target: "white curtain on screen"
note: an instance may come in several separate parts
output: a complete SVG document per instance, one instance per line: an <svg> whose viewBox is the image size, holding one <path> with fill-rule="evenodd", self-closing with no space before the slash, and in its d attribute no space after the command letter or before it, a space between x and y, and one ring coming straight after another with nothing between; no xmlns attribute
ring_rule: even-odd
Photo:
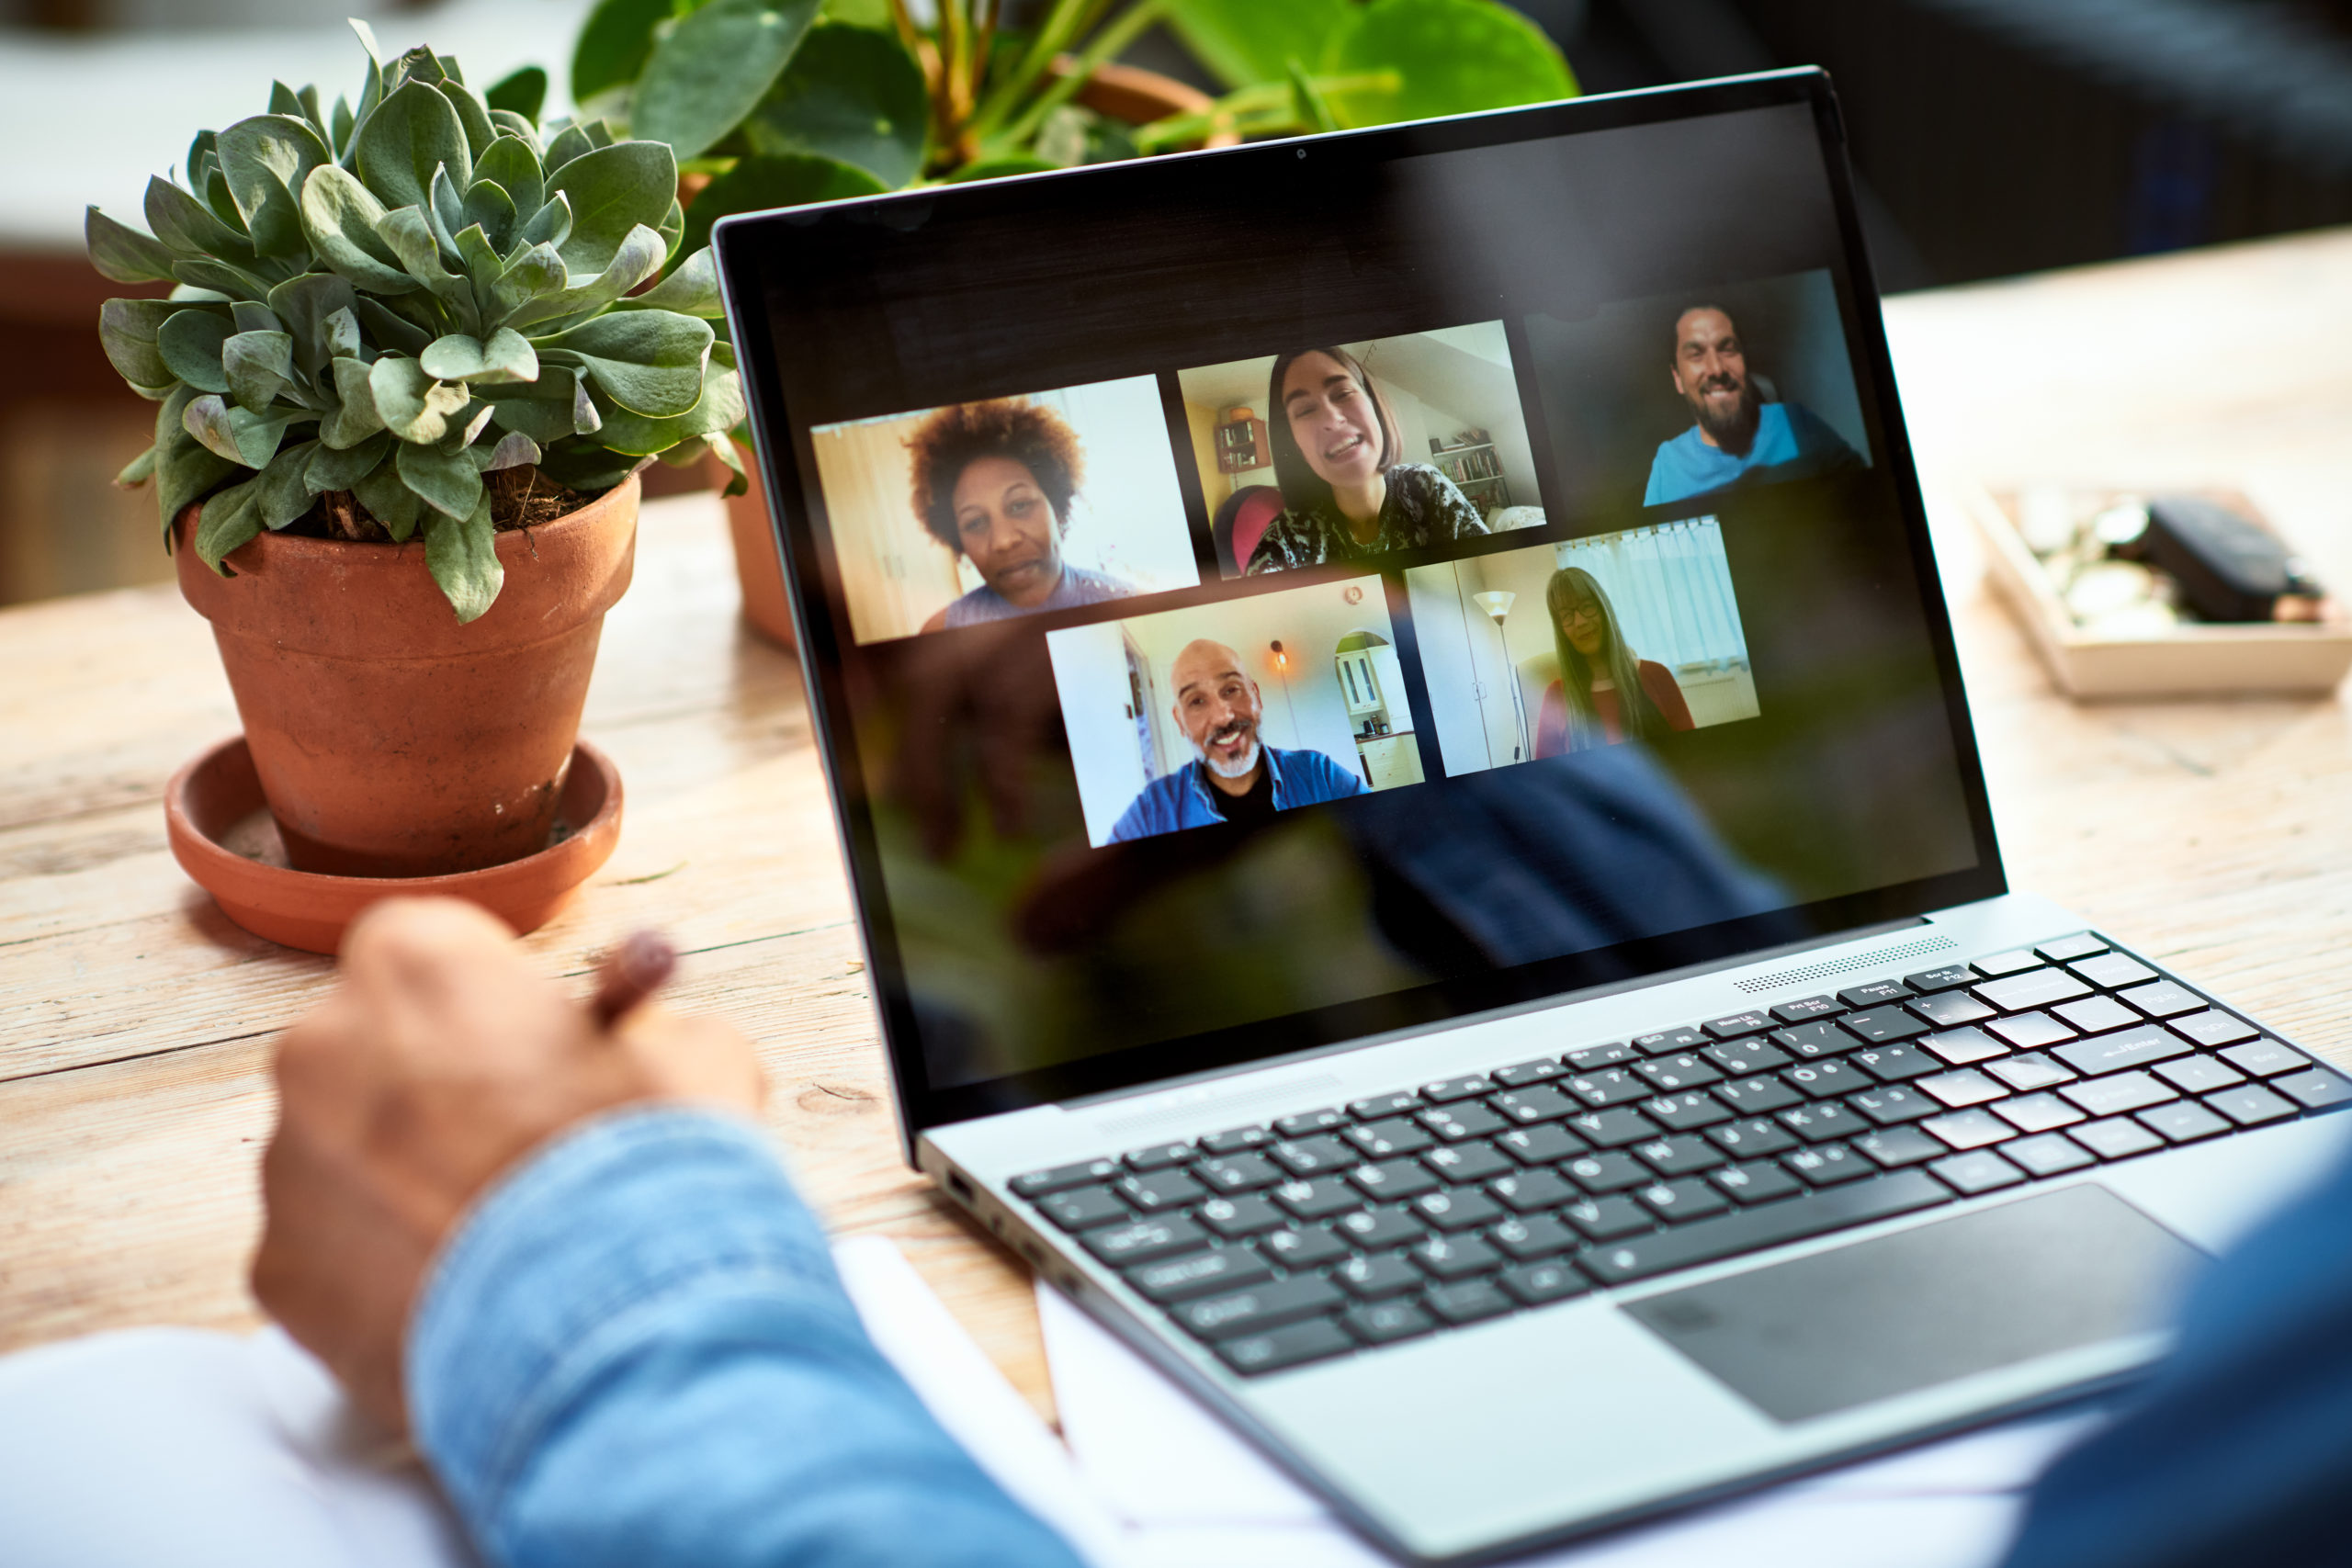
<svg viewBox="0 0 2352 1568"><path fill-rule="evenodd" d="M1623 623L1625 638L1642 658L1677 668L1745 663L1747 653L1719 525L1713 518L1700 518L1558 545L1556 565L1584 569L1603 585Z"/></svg>

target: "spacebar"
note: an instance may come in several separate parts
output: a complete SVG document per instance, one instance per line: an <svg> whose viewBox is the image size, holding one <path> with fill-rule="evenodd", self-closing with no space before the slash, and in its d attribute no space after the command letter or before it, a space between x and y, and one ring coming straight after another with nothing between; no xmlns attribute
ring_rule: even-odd
<svg viewBox="0 0 2352 1568"><path fill-rule="evenodd" d="M1950 1201L1953 1192L1928 1174L1913 1169L1596 1248L1577 1259L1582 1269L1604 1284L1617 1284L1861 1224Z"/></svg>

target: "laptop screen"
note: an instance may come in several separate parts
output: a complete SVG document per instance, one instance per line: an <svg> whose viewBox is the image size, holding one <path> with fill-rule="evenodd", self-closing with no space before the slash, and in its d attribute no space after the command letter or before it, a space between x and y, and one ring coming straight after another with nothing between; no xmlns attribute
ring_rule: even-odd
<svg viewBox="0 0 2352 1568"><path fill-rule="evenodd" d="M723 226L720 254L766 479L780 520L855 891L910 1129L1416 1027L1913 915L2004 886L1825 78L1798 73L792 211Z"/></svg>

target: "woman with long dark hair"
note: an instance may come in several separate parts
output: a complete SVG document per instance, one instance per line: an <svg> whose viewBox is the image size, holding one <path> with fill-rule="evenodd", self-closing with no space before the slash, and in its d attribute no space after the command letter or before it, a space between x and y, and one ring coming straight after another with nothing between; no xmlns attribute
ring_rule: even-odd
<svg viewBox="0 0 2352 1568"><path fill-rule="evenodd" d="M1284 510L1268 525L1245 567L1252 574L1361 558L1487 533L1483 517L1448 477L1433 466L1403 462L1396 423L1384 397L1362 363L1344 348L1328 347L1292 351L1278 357L1270 374L1270 446Z"/></svg>
<svg viewBox="0 0 2352 1568"><path fill-rule="evenodd" d="M1600 583L1582 568L1561 568L1548 581L1545 601L1561 675L1544 694L1533 755L1539 759L1637 738L1655 739L1669 730L1690 730L1694 721L1672 672L1658 662L1642 660L1626 643L1614 608Z"/></svg>

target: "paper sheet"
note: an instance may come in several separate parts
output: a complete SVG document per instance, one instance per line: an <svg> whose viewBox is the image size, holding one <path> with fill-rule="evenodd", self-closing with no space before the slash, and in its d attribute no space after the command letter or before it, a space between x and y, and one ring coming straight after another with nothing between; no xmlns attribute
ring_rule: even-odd
<svg viewBox="0 0 2352 1568"><path fill-rule="evenodd" d="M1231 1568L1382 1568L1390 1562L1341 1526L1324 1506L1142 1358L1058 1293L1041 1283L1036 1294L1064 1435L1088 1483L1130 1529L1125 1545L1136 1568L1212 1562ZM1732 1561L1751 1568L1983 1568L1996 1561L2013 1529L2023 1486L2098 1417L2077 1412L2021 1421L1826 1473L1589 1544L1525 1558L1522 1568L1713 1568Z"/></svg>
<svg viewBox="0 0 2352 1568"><path fill-rule="evenodd" d="M274 1328L246 1338L190 1329L150 1328L96 1336L0 1358L0 1562L24 1568L480 1568L453 1516L406 1445L388 1445L355 1413L322 1366ZM852 1238L834 1248L844 1283L875 1340L944 1426L1008 1491L1065 1536L1099 1568L1123 1568L1125 1531L1082 1484L1065 1449L964 1331L888 1240Z"/></svg>

